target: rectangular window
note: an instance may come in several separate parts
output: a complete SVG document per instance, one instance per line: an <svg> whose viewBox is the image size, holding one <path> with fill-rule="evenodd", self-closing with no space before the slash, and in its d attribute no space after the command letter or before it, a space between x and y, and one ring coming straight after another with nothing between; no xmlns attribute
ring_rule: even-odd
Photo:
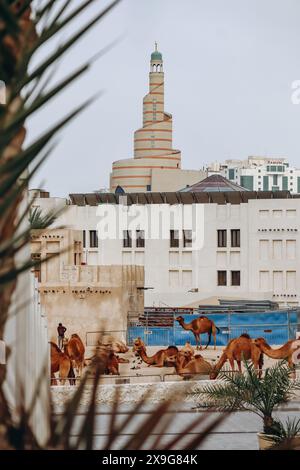
<svg viewBox="0 0 300 470"><path fill-rule="evenodd" d="M147 191L150 192L151 192L151 185L147 185Z"/></svg>
<svg viewBox="0 0 300 470"><path fill-rule="evenodd" d="M267 176L263 176L263 189L264 191L268 191L269 189L269 177Z"/></svg>
<svg viewBox="0 0 300 470"><path fill-rule="evenodd" d="M217 231L218 241L218 247L227 247L227 230L219 230Z"/></svg>
<svg viewBox="0 0 300 470"><path fill-rule="evenodd" d="M145 246L145 232L142 230L137 230L136 233L136 248L144 248Z"/></svg>
<svg viewBox="0 0 300 470"><path fill-rule="evenodd" d="M90 248L98 248L98 235L96 230L92 230L89 232L90 236Z"/></svg>
<svg viewBox="0 0 300 470"><path fill-rule="evenodd" d="M231 285L234 286L240 286L240 271L231 271Z"/></svg>
<svg viewBox="0 0 300 470"><path fill-rule="evenodd" d="M83 230L83 248L86 248L86 232L87 231Z"/></svg>
<svg viewBox="0 0 300 470"><path fill-rule="evenodd" d="M192 247L192 231L190 230L184 230L183 233L183 244L184 248L187 248Z"/></svg>
<svg viewBox="0 0 300 470"><path fill-rule="evenodd" d="M278 175L273 175L273 185L277 186L278 184Z"/></svg>
<svg viewBox="0 0 300 470"><path fill-rule="evenodd" d="M229 178L230 180L234 180L235 173L234 169L229 169Z"/></svg>
<svg viewBox="0 0 300 470"><path fill-rule="evenodd" d="M131 231L125 230L123 232L123 247L126 248L132 248L132 242Z"/></svg>
<svg viewBox="0 0 300 470"><path fill-rule="evenodd" d="M227 272L225 271L219 271L217 272L218 276L218 286L226 286L227 284Z"/></svg>
<svg viewBox="0 0 300 470"><path fill-rule="evenodd" d="M231 230L231 247L240 247L240 230L238 229L235 229Z"/></svg>
<svg viewBox="0 0 300 470"><path fill-rule="evenodd" d="M177 230L170 230L170 247L173 248L178 248L179 246L179 231Z"/></svg>

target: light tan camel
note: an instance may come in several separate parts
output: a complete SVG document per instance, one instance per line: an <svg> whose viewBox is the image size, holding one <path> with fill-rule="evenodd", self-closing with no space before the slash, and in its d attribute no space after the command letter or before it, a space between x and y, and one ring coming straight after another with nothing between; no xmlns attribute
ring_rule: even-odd
<svg viewBox="0 0 300 470"><path fill-rule="evenodd" d="M175 365L172 362L173 358L177 356L178 352L178 348L175 346L170 346L166 349L157 351L154 355L149 357L146 352L146 348L141 338L137 338L134 342L134 349L139 355L144 362L150 366L158 367L171 366Z"/></svg>
<svg viewBox="0 0 300 470"><path fill-rule="evenodd" d="M76 372L78 377L81 377L83 367L85 362L84 358L85 350L83 343L80 338L77 334L72 334L69 340L65 339L64 344L64 353L70 358L73 368Z"/></svg>
<svg viewBox="0 0 300 470"><path fill-rule="evenodd" d="M174 364L175 369L178 375L182 376L187 379L196 374L203 375L208 375L211 373L213 366L207 361L199 354L193 357L190 356L190 359L188 359L186 353L179 352L175 361Z"/></svg>
<svg viewBox="0 0 300 470"><path fill-rule="evenodd" d="M273 349L266 341L264 338L260 337L255 340L255 343L258 348L269 357L274 359L278 359L287 360L289 367L294 370L293 375L295 378L295 370L294 372L295 366L293 360L293 355L299 346L297 340L290 340L281 347L277 349Z"/></svg>
<svg viewBox="0 0 300 470"><path fill-rule="evenodd" d="M196 349L199 349L198 344L200 342L200 349L202 349L201 340L201 334L208 333L208 342L205 348L206 349L210 343L211 339L211 335L213 335L214 341L214 349L216 349L216 333L220 331L213 321L204 316L201 316L193 320L189 323L185 323L183 317L179 315L176 319L182 327L186 330L191 331L194 335L196 342Z"/></svg>
<svg viewBox="0 0 300 470"><path fill-rule="evenodd" d="M51 385L57 385L57 381L54 374L59 372L59 376L60 382L63 386L65 384L65 380L68 379L71 385L74 385L74 373L71 362L70 358L63 352L62 352L54 342L50 342L50 348L51 370Z"/></svg>
<svg viewBox="0 0 300 470"><path fill-rule="evenodd" d="M181 350L181 352L188 352L192 355L190 356L194 356L194 352L195 352L193 347L191 346L190 341L187 341L185 345Z"/></svg>
<svg viewBox="0 0 300 470"><path fill-rule="evenodd" d="M104 341L98 341L98 345L101 346L111 349L114 352L118 354L120 354L125 353L129 351L129 349L122 341L116 340L113 337L109 337L108 340Z"/></svg>
<svg viewBox="0 0 300 470"><path fill-rule="evenodd" d="M234 361L238 362L237 363L239 372L242 372L241 365L242 360L251 360L256 370L259 370L259 378L262 374L263 359L263 355L261 351L248 334L242 334L240 337L230 340L217 364L214 367L210 375L210 379L215 379L223 366L226 362L228 360L230 364L232 371L234 371Z"/></svg>

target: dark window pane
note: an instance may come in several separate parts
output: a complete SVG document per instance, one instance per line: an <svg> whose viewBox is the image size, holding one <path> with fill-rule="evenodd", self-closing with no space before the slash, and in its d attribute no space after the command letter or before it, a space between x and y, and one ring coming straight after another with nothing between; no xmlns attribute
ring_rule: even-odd
<svg viewBox="0 0 300 470"><path fill-rule="evenodd" d="M86 246L86 232L87 231L83 230L83 248L87 247Z"/></svg>
<svg viewBox="0 0 300 470"><path fill-rule="evenodd" d="M218 286L226 286L227 284L227 272L225 271L218 271Z"/></svg>
<svg viewBox="0 0 300 470"><path fill-rule="evenodd" d="M173 248L178 248L179 246L179 231L177 230L171 230L170 233L170 247Z"/></svg>
<svg viewBox="0 0 300 470"><path fill-rule="evenodd" d="M126 248L130 248L132 247L132 243L131 232L127 230L126 230L124 231L123 232L123 247Z"/></svg>
<svg viewBox="0 0 300 470"><path fill-rule="evenodd" d="M218 230L218 247L226 247L227 245L227 231L225 230Z"/></svg>
<svg viewBox="0 0 300 470"><path fill-rule="evenodd" d="M190 247L192 247L192 231L190 230L184 230L183 232L183 236L184 246L185 248Z"/></svg>
<svg viewBox="0 0 300 470"><path fill-rule="evenodd" d="M231 271L231 285L234 286L240 286L240 271Z"/></svg>
<svg viewBox="0 0 300 470"><path fill-rule="evenodd" d="M137 230L136 233L136 247L139 248L144 248L145 246L145 235L143 230Z"/></svg>
<svg viewBox="0 0 300 470"><path fill-rule="evenodd" d="M240 231L239 229L237 230L231 230L231 246L234 247L240 247Z"/></svg>
<svg viewBox="0 0 300 470"><path fill-rule="evenodd" d="M96 230L93 230L89 232L90 234L90 248L98 248L98 235Z"/></svg>

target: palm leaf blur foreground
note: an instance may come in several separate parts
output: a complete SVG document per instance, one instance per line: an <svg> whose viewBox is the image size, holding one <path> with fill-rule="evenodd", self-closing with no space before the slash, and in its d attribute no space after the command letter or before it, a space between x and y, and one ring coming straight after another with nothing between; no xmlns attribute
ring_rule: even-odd
<svg viewBox="0 0 300 470"><path fill-rule="evenodd" d="M28 183L44 161L50 154L53 147L53 140L65 125L78 115L93 99L79 105L67 115L63 116L30 145L24 147L26 132L26 119L31 117L88 70L90 63L83 64L62 80L55 84L50 89L46 86L57 62L76 42L111 10L120 0L112 1L110 5L77 30L60 46L31 70L30 65L32 57L44 46L67 27L91 6L97 0L42 0L38 2L31 0L0 0L0 79L6 83L6 105L0 104L0 304L0 339L2 339L12 297L19 274L32 266L31 258L18 265L15 260L18 254L30 240L30 224L23 224L24 220L29 219L30 206L22 203ZM83 380L71 401L67 404L63 414L51 422L51 439L46 447L56 449L79 448L93 449L93 434L95 427L96 405L96 392L101 370L96 371L88 411L84 417L79 435L74 440L72 433L75 423L75 418L86 382ZM18 423L13 421L3 393L2 385L5 377L5 366L0 365L0 448L23 449L40 448L30 425L31 411L20 404ZM166 415L171 401L163 404L142 423L124 445L124 449L137 449L145 446L150 431L159 430L156 438L152 445L154 449L161 447L159 440L169 421ZM194 420L181 434L168 442L166 448L185 448L193 449L199 446L210 430L222 420L222 415L206 425L207 413L202 418ZM109 427L110 431L106 448L113 448L122 430L132 422L144 402L138 403L123 424L116 419L119 411L119 402L116 398ZM44 229L53 222L53 215L47 219L41 220L40 214L31 212L31 220L33 227L37 224ZM206 426L202 433L194 433L191 439L186 440L186 434L194 430L200 422ZM35 398L39 396L40 390L37 382ZM32 16L33 4L39 5Z"/></svg>
<svg viewBox="0 0 300 470"><path fill-rule="evenodd" d="M201 407L214 408L223 411L230 411L239 410L250 411L258 415L263 421L263 429L266 434L278 435L281 431L282 427L282 423L274 419L272 415L274 410L280 405L286 403L294 397L296 390L300 390L300 382L296 381L290 380L291 370L284 360L267 369L263 378L259 379L253 365L245 363L246 370L244 374L234 374L227 371L220 372L220 378L223 379L223 383L208 385L194 393L201 401Z"/></svg>
<svg viewBox="0 0 300 470"><path fill-rule="evenodd" d="M32 59L37 52L66 28L79 18L97 0L42 0L38 2L31 0L0 0L0 80L6 83L6 104L0 104L0 283L0 339L2 341L12 297L19 274L31 268L34 263L30 258L16 262L18 255L29 242L31 226L28 222L30 207L24 200L29 181L52 151L54 145L53 140L63 128L67 124L89 105L93 98L83 103L78 103L77 107L61 117L46 130L42 130L41 135L25 147L24 143L26 135L26 119L33 116L55 97L88 70L91 62L84 63L62 80L49 86L49 74L52 78L58 60L115 6L121 1L115 0L91 19L77 29L75 33L69 33L68 39L59 47L49 54L45 59L41 53L41 58L33 68ZM5 378L5 366L0 365L0 422L4 423L9 416L8 409L3 406L5 400L1 389ZM43 229L52 221L51 217L44 221Z"/></svg>
<svg viewBox="0 0 300 470"><path fill-rule="evenodd" d="M121 0L116 0L72 34L62 45L40 61L32 70L30 66L33 56L44 46L84 13L97 0L63 0L59 2L52 0L37 2L30 0L0 0L0 79L6 83L6 104L0 104L0 276L0 340L2 338L11 300L16 284L17 275L31 267L31 259L26 260L20 265L16 265L15 259L17 254L30 241L30 226L24 228L23 220L28 217L29 207L23 208L22 200L29 181L49 155L53 147L53 140L62 128L88 106L92 99L80 104L42 133L39 137L24 148L26 133L26 119L32 116L89 69L90 62L83 64L63 80L56 83L49 89L44 83L60 58L88 31L108 13ZM0 386L3 381L4 367L0 366ZM39 9L32 12L32 4L37 4Z"/></svg>

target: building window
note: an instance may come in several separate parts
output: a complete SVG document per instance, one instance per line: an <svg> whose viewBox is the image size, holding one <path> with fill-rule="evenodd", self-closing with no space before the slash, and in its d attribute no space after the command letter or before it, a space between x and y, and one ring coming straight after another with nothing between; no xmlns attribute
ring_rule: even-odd
<svg viewBox="0 0 300 470"><path fill-rule="evenodd" d="M151 189L151 185L147 185L147 191L149 191L150 193Z"/></svg>
<svg viewBox="0 0 300 470"><path fill-rule="evenodd" d="M227 272L225 271L219 271L217 272L218 276L218 286L226 286L227 284Z"/></svg>
<svg viewBox="0 0 300 470"><path fill-rule="evenodd" d="M231 230L231 247L240 247L240 230L238 229L233 229L235 230Z"/></svg>
<svg viewBox="0 0 300 470"><path fill-rule="evenodd" d="M123 233L123 247L126 248L132 248L132 241L131 232L127 230L124 230Z"/></svg>
<svg viewBox="0 0 300 470"><path fill-rule="evenodd" d="M183 244L184 248L188 248L192 247L192 231L190 230L184 230L183 233Z"/></svg>
<svg viewBox="0 0 300 470"><path fill-rule="evenodd" d="M87 231L83 230L83 248L86 248L86 232Z"/></svg>
<svg viewBox="0 0 300 470"><path fill-rule="evenodd" d="M145 232L142 230L137 230L136 233L136 248L144 248L145 246Z"/></svg>
<svg viewBox="0 0 300 470"><path fill-rule="evenodd" d="M98 248L98 235L96 230L92 230L88 233L90 233L90 248Z"/></svg>
<svg viewBox="0 0 300 470"><path fill-rule="evenodd" d="M234 286L240 286L240 271L231 271L231 285Z"/></svg>
<svg viewBox="0 0 300 470"><path fill-rule="evenodd" d="M170 230L170 247L173 248L178 248L179 246L179 231L177 230Z"/></svg>
<svg viewBox="0 0 300 470"><path fill-rule="evenodd" d="M227 247L227 230L219 230L217 231L218 239L218 247Z"/></svg>

